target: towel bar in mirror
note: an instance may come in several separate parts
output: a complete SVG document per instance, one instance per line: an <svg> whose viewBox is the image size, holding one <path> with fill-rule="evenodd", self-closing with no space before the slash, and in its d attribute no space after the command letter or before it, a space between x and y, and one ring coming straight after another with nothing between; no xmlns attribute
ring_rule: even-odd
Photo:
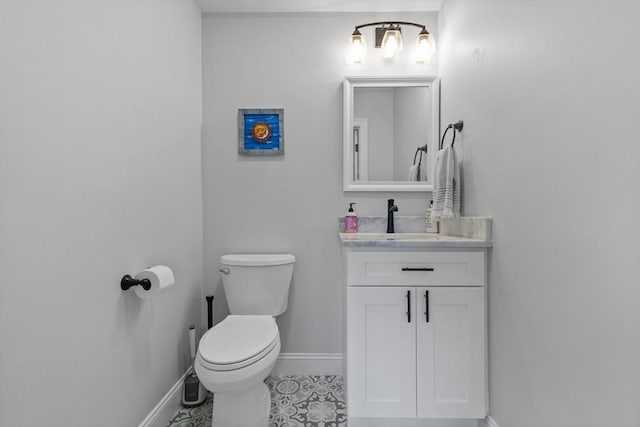
<svg viewBox="0 0 640 427"><path fill-rule="evenodd" d="M435 76L407 77L346 77L343 87L343 187L344 191L398 191L409 192L432 191L433 173L433 162L438 148L439 134L439 79Z"/></svg>

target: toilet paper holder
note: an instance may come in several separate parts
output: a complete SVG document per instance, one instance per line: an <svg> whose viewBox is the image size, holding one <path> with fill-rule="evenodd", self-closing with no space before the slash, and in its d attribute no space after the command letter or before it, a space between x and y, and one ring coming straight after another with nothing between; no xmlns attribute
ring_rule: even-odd
<svg viewBox="0 0 640 427"><path fill-rule="evenodd" d="M147 291L151 289L151 283L149 279L136 279L129 275L124 275L121 280L120 286L122 290L127 290L134 286L140 286Z"/></svg>

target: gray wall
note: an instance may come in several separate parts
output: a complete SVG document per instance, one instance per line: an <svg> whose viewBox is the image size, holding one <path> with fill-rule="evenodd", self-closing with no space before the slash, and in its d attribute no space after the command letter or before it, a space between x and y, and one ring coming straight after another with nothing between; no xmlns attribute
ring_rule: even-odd
<svg viewBox="0 0 640 427"><path fill-rule="evenodd" d="M373 47L368 50L366 64L346 64L344 55L354 25L384 19L406 19L425 23L431 32L437 35L436 14L314 14L206 14L203 23L203 53L204 123L203 155L205 292L216 294L216 321L228 313L217 269L220 254L237 251L287 251L297 256L288 312L278 318L284 353L342 353L343 305L342 278L337 230L337 217L346 214L349 200L357 202L356 210L359 215L385 215L387 197L396 197L401 214L423 214L427 204L427 194L351 194L342 192L342 80L348 75L417 73L433 73L438 62L431 66L409 65L409 55L404 55L394 64L384 64ZM237 153L237 108L284 108L285 156L280 158L262 159L239 157Z"/></svg>
<svg viewBox="0 0 640 427"><path fill-rule="evenodd" d="M186 333L188 325L199 321L202 275L201 130L201 20L198 8L191 1L58 1L0 1L0 259L0 426L137 426L188 367ZM153 300L143 301L118 287L121 276L154 264L166 264L173 267L178 284Z"/></svg>
<svg viewBox="0 0 640 427"><path fill-rule="evenodd" d="M640 109L640 58L637 53L637 18L640 14L640 3L616 1L451 1L446 1L440 24L443 124L464 118L465 128L456 145L462 158L465 214L493 215L495 228L489 291L490 413L501 427L596 427L640 427L640 289L638 283L640 260L639 227L635 217L639 209L640 145L635 127Z"/></svg>
<svg viewBox="0 0 640 427"><path fill-rule="evenodd" d="M394 118L394 88L354 88L354 100L353 104L354 118L367 118L368 152L368 181L394 181Z"/></svg>
<svg viewBox="0 0 640 427"><path fill-rule="evenodd" d="M394 142L394 180L400 181L408 179L409 173L417 148L424 145L428 142L428 136L431 132L432 121L431 102L432 87L410 87L408 88L395 88L394 93ZM431 168L427 168L428 161L432 154L435 143L427 153L422 153L422 162L419 161L420 153L416 158L416 165L420 162L420 181L426 181Z"/></svg>

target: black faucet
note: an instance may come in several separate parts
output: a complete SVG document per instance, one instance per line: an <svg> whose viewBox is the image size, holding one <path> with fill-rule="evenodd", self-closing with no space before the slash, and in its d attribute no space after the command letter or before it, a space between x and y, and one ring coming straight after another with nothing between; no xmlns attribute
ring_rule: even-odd
<svg viewBox="0 0 640 427"><path fill-rule="evenodd" d="M398 212L398 208L394 203L394 199L388 199L388 208L387 229L387 233L395 233L394 228L394 212Z"/></svg>

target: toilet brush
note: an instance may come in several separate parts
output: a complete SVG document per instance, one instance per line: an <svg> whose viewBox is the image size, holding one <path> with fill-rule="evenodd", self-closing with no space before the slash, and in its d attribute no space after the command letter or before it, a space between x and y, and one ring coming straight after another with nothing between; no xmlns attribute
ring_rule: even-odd
<svg viewBox="0 0 640 427"><path fill-rule="evenodd" d="M192 365L191 372L185 376L183 387L182 402L183 407L193 407L201 405L206 399L207 395L207 391L201 383L196 375L193 363L195 359L196 351L195 330L195 326L189 326L188 333Z"/></svg>

